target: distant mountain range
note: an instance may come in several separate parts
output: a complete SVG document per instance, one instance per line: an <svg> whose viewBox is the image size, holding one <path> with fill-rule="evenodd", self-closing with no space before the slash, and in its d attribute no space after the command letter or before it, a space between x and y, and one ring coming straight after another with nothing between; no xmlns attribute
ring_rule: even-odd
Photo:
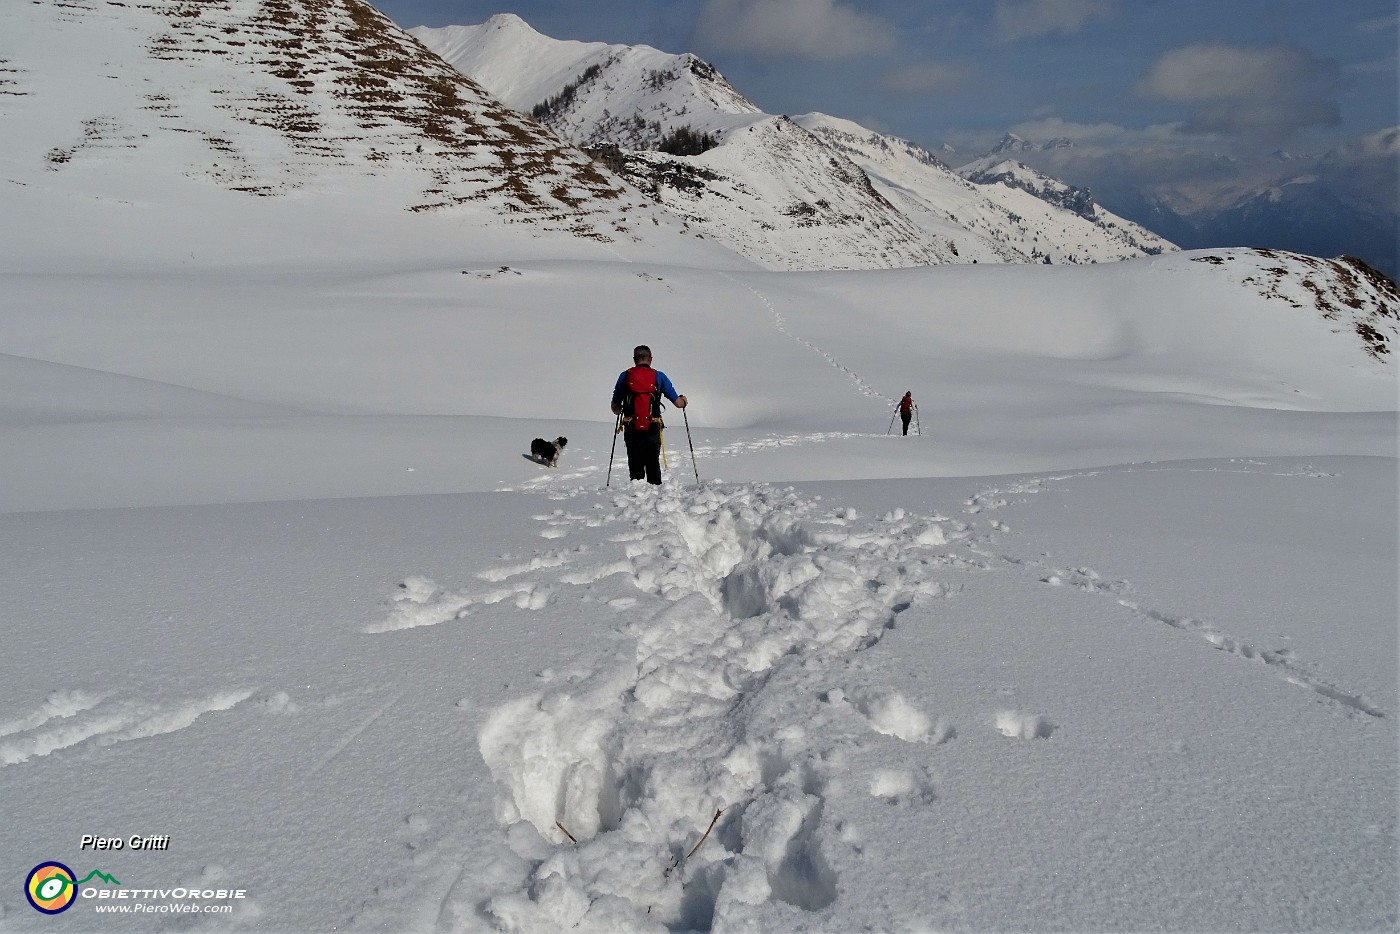
<svg viewBox="0 0 1400 934"><path fill-rule="evenodd" d="M533 116L604 163L700 230L762 265L777 269L878 268L948 263L999 262L1085 263L1126 259L1175 249L1170 242L1094 203L1087 193L1067 197L1066 186L1022 168L1012 185L1004 178L964 178L917 145L820 113L789 117L763 113L709 64L691 54L667 54L648 47L556 40L539 34L516 15L500 13L483 24L409 30L411 34L509 107Z"/></svg>
<svg viewBox="0 0 1400 934"><path fill-rule="evenodd" d="M1262 246L1321 256L1355 255L1394 278L1400 271L1400 128L1392 128L1356 140L1347 146L1311 156L1277 151L1271 158L1250 165L1222 155L1215 158L1216 182L1142 184L1134 178L1096 166L1068 139L1027 140L1009 133L987 154L960 164L956 155L945 156L967 177L986 179L985 171L993 162L1010 160L1059 178L1093 178L1092 196L1186 249L1226 246Z"/></svg>
<svg viewBox="0 0 1400 934"><path fill-rule="evenodd" d="M1397 273L1397 131L1391 130L1321 157L1279 156L1271 165L1247 169L1221 157L1221 182L1215 186L1141 185L1096 174L1092 185L1063 180L1084 176L1076 143L1066 137L1031 141L1009 134L987 153L968 159L945 147L935 154L917 145L819 112L789 118L763 113L711 65L691 54L667 54L648 47L557 40L541 35L514 14L500 14L479 25L410 29L420 41L513 109L532 115L615 170L709 236L771 268L857 268L964 262L1102 262L1184 248L1263 246L1322 256L1355 255L1392 276Z"/></svg>

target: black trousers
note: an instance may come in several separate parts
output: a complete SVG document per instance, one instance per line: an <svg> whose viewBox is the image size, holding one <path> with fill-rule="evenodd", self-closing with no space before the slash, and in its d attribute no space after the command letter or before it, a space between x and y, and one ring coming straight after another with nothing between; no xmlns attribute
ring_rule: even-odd
<svg viewBox="0 0 1400 934"><path fill-rule="evenodd" d="M902 427L903 425L902 433L907 436L912 417L912 413L906 412L901 412L900 417L902 421Z"/></svg>
<svg viewBox="0 0 1400 934"><path fill-rule="evenodd" d="M624 440L628 458L629 474L632 481L645 478L648 483L658 485L662 483L660 462L662 438L660 424L655 424L646 431L639 431L629 427L624 430Z"/></svg>

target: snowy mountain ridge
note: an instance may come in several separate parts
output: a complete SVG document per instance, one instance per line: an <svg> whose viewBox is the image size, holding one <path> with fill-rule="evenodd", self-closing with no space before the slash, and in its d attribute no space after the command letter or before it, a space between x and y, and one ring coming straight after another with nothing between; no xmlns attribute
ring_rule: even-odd
<svg viewBox="0 0 1400 934"><path fill-rule="evenodd" d="M592 148L611 167L689 223L756 262L774 269L861 268L939 264L957 260L955 243L922 229L879 195L850 160L829 151L788 118L765 114L729 85L716 69L691 54L668 54L650 48L554 40L538 33L517 16L501 13L481 25L410 29L410 33L510 106L535 116L577 145ZM701 153L682 156L660 151L668 137L679 132L709 139L701 145L718 144Z"/></svg>
<svg viewBox="0 0 1400 934"><path fill-rule="evenodd" d="M1045 175L1018 161L1010 159L1000 160L989 159L958 168L958 174L978 184L1001 184L1026 191L1041 199L1065 208L1084 218L1092 220L1095 216L1097 207L1088 189L1071 186Z"/></svg>
<svg viewBox="0 0 1400 934"><path fill-rule="evenodd" d="M1010 161L998 170L971 177L949 169L928 151L908 141L870 131L857 124L820 114L809 114L796 118L799 123L854 160L886 197L927 228L946 231L951 237L957 229L968 231L993 251L994 261L1061 263L1079 263L1112 261L1173 251L1176 247L1159 236L1096 205L1087 191L1076 189Z"/></svg>
<svg viewBox="0 0 1400 934"><path fill-rule="evenodd" d="M1001 185L971 185L916 145L817 113L794 118L764 114L709 65L692 54L671 55L646 47L555 40L541 35L514 14L500 14L478 26L416 27L409 32L513 108L531 113L580 146L607 148L606 161L662 203L714 237L769 268L876 268L964 262L1100 262L1173 250L1171 244L1107 212L1066 209L1036 189L1014 192ZM678 131L708 138L695 152L659 152Z"/></svg>

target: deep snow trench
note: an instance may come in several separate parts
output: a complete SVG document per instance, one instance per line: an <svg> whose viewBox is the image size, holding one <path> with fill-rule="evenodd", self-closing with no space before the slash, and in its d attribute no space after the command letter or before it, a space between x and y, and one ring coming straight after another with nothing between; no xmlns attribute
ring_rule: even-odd
<svg viewBox="0 0 1400 934"><path fill-rule="evenodd" d="M969 534L966 524L939 516L913 517L900 510L874 520L766 485L716 485L695 490L666 487L619 495L608 518L557 512L539 518L556 530L617 523L624 558L591 566L564 550L477 575L498 585L479 594L447 594L422 577L404 582L390 616L368 631L385 631L458 619L480 604L512 600L523 609L551 600L551 584L523 579L529 572L550 569L559 584L584 584L619 572L667 603L658 614L628 625L635 651L559 679L564 682L495 710L480 734L480 750L503 793L497 815L518 854L539 861L526 888L493 898L486 909L504 928L541 929L612 920L628 930L645 923L706 930L733 904L747 907L773 899L804 910L821 909L836 898L836 881L816 839L837 832L823 821L824 792L831 775L842 770L849 739L872 730L911 743L940 744L952 729L890 689L822 689L844 660L875 645L909 606L947 595L939 568L967 560L944 553L949 542ZM872 780L871 795L890 801L930 796L927 777L913 771L888 770ZM816 692L823 713L811 723L805 704ZM611 609L627 610L636 601L619 597Z"/></svg>

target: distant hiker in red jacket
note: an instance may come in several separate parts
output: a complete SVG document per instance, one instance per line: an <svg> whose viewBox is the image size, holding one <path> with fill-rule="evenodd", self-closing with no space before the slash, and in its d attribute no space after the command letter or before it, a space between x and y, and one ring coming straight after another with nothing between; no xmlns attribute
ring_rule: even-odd
<svg viewBox="0 0 1400 934"><path fill-rule="evenodd" d="M634 350L634 366L621 373L614 387L611 405L613 413L622 416L630 479L636 480L645 478L649 484L662 484L660 463L662 440L661 397L668 399L679 409L687 407L687 397L677 394L669 378L662 372L651 368L652 355L648 345L638 345Z"/></svg>
<svg viewBox="0 0 1400 934"><path fill-rule="evenodd" d="M913 413L913 403L911 390L906 392L898 404L899 413L902 423L902 435L907 436Z"/></svg>

